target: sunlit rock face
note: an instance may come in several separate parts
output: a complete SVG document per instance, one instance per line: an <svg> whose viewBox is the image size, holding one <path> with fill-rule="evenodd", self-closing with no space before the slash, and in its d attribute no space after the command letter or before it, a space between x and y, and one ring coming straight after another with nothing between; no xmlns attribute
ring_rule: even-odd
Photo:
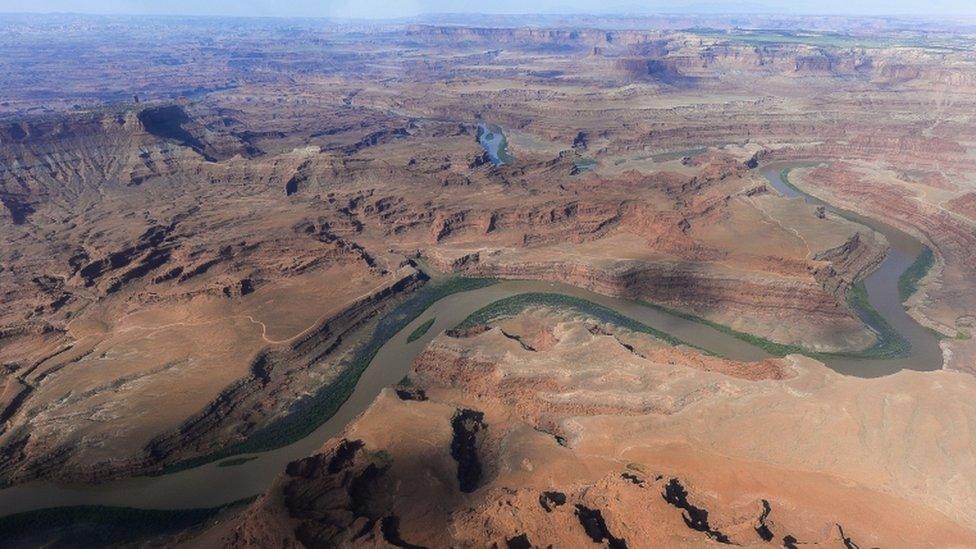
<svg viewBox="0 0 976 549"><path fill-rule="evenodd" d="M534 307L481 328L437 337L415 362L404 390L383 392L366 413L313 456L292 463L269 490L223 533L226 546L263 546L281 539L307 546L355 545L482 546L525 543L576 546L594 542L614 547L796 544L801 543L891 545L964 545L976 539L966 509L974 491L958 485L951 494L932 491L916 481L921 470L937 485L957 475L934 441L946 437L956 449L968 444L966 435L952 429L948 416L971 417L976 410L959 399L946 410L939 398L949 377L961 384L951 391L958 397L974 389L971 376L958 373L904 373L876 380L859 380L834 373L813 360L795 356L756 363L739 363L703 356L577 313ZM907 432L917 443L909 453L898 451Z"/></svg>

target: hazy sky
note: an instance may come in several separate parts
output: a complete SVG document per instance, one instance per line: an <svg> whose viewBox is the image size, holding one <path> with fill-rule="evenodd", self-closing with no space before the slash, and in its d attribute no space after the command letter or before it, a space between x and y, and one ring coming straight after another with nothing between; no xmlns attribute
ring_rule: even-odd
<svg viewBox="0 0 976 549"><path fill-rule="evenodd" d="M398 17L429 13L590 13L594 14L705 13L865 14L884 15L912 14L921 15L976 15L976 0L652 0L646 1L626 0L324 0L20 0L0 0L0 12L59 12L271 16L354 17Z"/></svg>

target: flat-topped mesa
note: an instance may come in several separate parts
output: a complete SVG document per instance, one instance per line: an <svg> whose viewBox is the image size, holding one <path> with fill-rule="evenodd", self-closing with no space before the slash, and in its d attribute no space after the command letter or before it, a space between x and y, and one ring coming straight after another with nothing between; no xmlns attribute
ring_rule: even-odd
<svg viewBox="0 0 976 549"><path fill-rule="evenodd" d="M876 85L902 85L907 84L976 88L976 74L961 55L958 63L942 64L930 56L895 48L834 47L791 42L773 43L758 47L750 43L724 40L719 36L697 37L693 32L579 29L565 28L513 28L417 25L403 33L410 39L429 45L508 47L543 52L556 49L579 56L587 55L584 63L609 66L616 76L633 81L655 81L672 85L706 85L723 77L748 75L754 77L784 76L791 78L852 78Z"/></svg>

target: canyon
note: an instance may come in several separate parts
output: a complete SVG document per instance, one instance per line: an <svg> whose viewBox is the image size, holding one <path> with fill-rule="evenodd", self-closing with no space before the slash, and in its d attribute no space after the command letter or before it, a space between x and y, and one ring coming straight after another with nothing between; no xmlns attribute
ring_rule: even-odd
<svg viewBox="0 0 976 549"><path fill-rule="evenodd" d="M513 545L521 537L534 546L582 546L601 541L611 547L642 546L697 547L727 544L754 546L805 544L841 546L848 537L860 546L968 546L975 538L963 498L972 498L971 488L958 486L947 492L930 486L950 487L954 478L972 478L972 471L955 470L935 448L936 440L968 453L972 441L952 435L952 423L937 419L948 404L960 418L973 412L965 396L974 383L969 374L953 373L955 398L942 401L941 381L908 371L877 380L859 380L831 372L813 360L795 356L756 363L729 362L662 345L660 341L579 314L532 306L477 330L439 335L415 362L403 387L385 390L357 421L313 456L292 463L269 490L237 520L196 541L213 543L222 529L226 546L456 546ZM816 429L834 434L829 443L807 436ZM908 440L912 449L906 452L878 452ZM839 404L850 413L832 413Z"/></svg>
<svg viewBox="0 0 976 549"><path fill-rule="evenodd" d="M370 399L316 451L288 465L260 498L214 528L177 537L179 543L250 545L482 546L577 546L584 543L679 546L823 543L868 546L967 546L976 539L965 511L975 492L966 426L974 417L969 401L976 364L973 241L976 237L976 61L971 30L944 25L918 32L891 21L759 18L774 30L746 30L718 16L699 28L669 17L516 25L502 17L458 25L433 18L403 23L175 18L167 21L53 14L4 18L0 30L0 128L0 483L21 490L38 483L75 486L163 475L282 448L305 438L340 409L383 345L417 326L436 302L505 280L571 286L627 317L626 302L659 312L644 328L579 307L545 304L509 311L462 328L441 324L418 341L407 379ZM910 280L881 266L903 250L902 237L932 254ZM909 316L889 327L871 276L906 294L885 303ZM770 181L782 169L782 183L828 205L796 198ZM712 330L702 339L681 339L683 322ZM730 357L722 336L754 350ZM920 335L901 337L909 321ZM878 370L858 360L896 365Z"/></svg>

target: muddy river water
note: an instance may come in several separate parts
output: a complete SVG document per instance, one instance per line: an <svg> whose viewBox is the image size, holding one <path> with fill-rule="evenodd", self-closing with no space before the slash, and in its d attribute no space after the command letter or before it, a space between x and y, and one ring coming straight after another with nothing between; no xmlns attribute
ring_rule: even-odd
<svg viewBox="0 0 976 549"><path fill-rule="evenodd" d="M43 482L33 482L0 490L0 516L48 507L82 505L98 505L164 509L212 507L262 493L289 462L311 454L366 409L382 389L395 385L407 373L414 358L437 334L456 325L474 311L496 300L526 292L561 293L587 299L691 343L733 359L758 360L768 356L763 350L706 325L628 300L612 298L563 284L533 281L503 281L491 286L442 298L387 342L380 350L362 376L353 393L335 415L303 439L279 449L245 456L254 458L240 465L221 467L214 463L162 476L137 477L94 485L73 486ZM771 165L761 170L778 191L789 197L801 197L884 233L892 246L882 265L865 280L870 304L912 345L910 356L900 359L869 360L837 357L825 360L828 366L845 374L871 377L893 373L901 369L933 370L941 368L941 355L936 338L912 320L904 311L898 297L897 280L923 249L919 242L902 231L856 214L835 210L830 206L793 190L779 178L784 165ZM432 317L437 319L424 336L412 342L407 342L408 334Z"/></svg>
<svg viewBox="0 0 976 549"><path fill-rule="evenodd" d="M829 367L841 373L863 377L875 377L889 374L905 369L927 371L942 369L942 352L936 335L919 324L907 314L901 302L897 281L924 249L923 244L907 233L882 222L849 211L836 208L825 202L796 190L782 180L781 171L794 167L808 166L814 163L791 163L787 164L772 164L761 168L763 174L776 190L789 198L801 198L814 205L823 206L828 210L857 223L867 226L884 235L889 243L890 247L883 262L864 281L870 304L898 334L911 345L908 355L901 358L877 359L865 359L834 357L823 360Z"/></svg>

